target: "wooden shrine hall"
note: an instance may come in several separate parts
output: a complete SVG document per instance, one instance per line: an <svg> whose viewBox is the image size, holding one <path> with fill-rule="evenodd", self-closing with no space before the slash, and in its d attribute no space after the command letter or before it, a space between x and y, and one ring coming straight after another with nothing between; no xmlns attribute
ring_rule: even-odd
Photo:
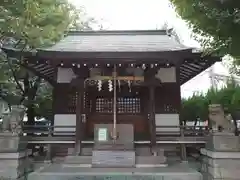
<svg viewBox="0 0 240 180"><path fill-rule="evenodd" d="M132 124L134 131L134 140L150 140L152 145L156 144L156 136L157 126L162 125L179 125L179 116L181 105L181 99L180 86L212 65L221 58L208 55L204 55L192 48L187 47L179 43L173 35L169 34L164 30L148 30L146 31L99 31L69 32L62 40L51 47L43 49L39 49L35 52L21 52L8 49L3 49L11 56L15 56L20 54L23 58L21 65L46 80L54 87L53 94L53 113L52 124L58 126L74 126L67 128L54 128L54 135L72 135L76 137L76 145L79 145L82 140L92 140L94 136L94 124Z"/></svg>

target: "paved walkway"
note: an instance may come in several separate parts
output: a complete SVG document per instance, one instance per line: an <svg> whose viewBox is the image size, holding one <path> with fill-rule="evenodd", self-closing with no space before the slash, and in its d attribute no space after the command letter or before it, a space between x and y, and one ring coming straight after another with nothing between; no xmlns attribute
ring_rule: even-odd
<svg viewBox="0 0 240 180"><path fill-rule="evenodd" d="M181 163L175 164L171 164L167 167L153 168L99 168L69 167L65 167L60 163L51 164L45 165L29 175L28 180L106 180L138 180L136 179L148 180L202 180L202 175L196 170L191 168L189 164Z"/></svg>

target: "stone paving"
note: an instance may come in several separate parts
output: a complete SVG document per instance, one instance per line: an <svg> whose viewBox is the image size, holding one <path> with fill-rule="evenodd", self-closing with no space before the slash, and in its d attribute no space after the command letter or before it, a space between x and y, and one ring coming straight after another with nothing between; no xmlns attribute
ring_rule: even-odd
<svg viewBox="0 0 240 180"><path fill-rule="evenodd" d="M136 180L134 179L151 180L202 180L202 176L200 172L199 172L194 168L198 167L195 163L192 169L192 163L176 163L176 160L174 164L170 162L168 167L146 168L104 168L70 167L64 167L60 162L51 164L45 164L32 173L28 175L28 180Z"/></svg>

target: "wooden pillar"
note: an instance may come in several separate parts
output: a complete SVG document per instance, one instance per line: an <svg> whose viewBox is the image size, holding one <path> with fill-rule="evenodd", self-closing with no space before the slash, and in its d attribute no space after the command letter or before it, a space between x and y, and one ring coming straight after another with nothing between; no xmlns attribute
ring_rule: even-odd
<svg viewBox="0 0 240 180"><path fill-rule="evenodd" d="M47 146L47 152L45 161L48 162L52 162L52 145L49 143Z"/></svg>
<svg viewBox="0 0 240 180"><path fill-rule="evenodd" d="M178 86L179 90L178 108L178 112L180 115L181 109L181 90L180 86L181 88L180 79L180 66L182 62L182 60L179 60L179 63L175 65L176 69L176 82ZM180 146L181 156L181 160L185 162L186 161L187 161L186 145L185 143L181 143ZM180 132L181 140L185 141L184 140L184 136L185 126L183 122L182 123L180 119L179 120L180 128Z"/></svg>
<svg viewBox="0 0 240 180"><path fill-rule="evenodd" d="M83 139L83 124L82 119L83 109L84 91L84 87L83 85L84 81L78 83L81 85L77 86L77 93L76 110L76 124L75 141L75 155L80 155L81 153L81 142Z"/></svg>
<svg viewBox="0 0 240 180"><path fill-rule="evenodd" d="M186 160L187 162L187 160L186 145L182 143L180 144L181 154L181 160L185 162ZM180 130L181 140L185 141L184 140L184 128L185 130L184 126L181 125L180 128Z"/></svg>
<svg viewBox="0 0 240 180"><path fill-rule="evenodd" d="M160 83L160 81L159 80L155 78L155 75L158 71L159 67L152 68L148 67L147 67L144 72L144 78L147 86L149 90L149 106L148 110L149 114L149 120L151 144L152 152L155 153L154 150L156 146L156 130L155 113L155 89L156 85Z"/></svg>
<svg viewBox="0 0 240 180"><path fill-rule="evenodd" d="M47 162L52 162L52 146L50 142L48 145L47 143L47 152L45 160ZM53 131L53 127L51 124L48 128L48 137L51 138L52 136Z"/></svg>
<svg viewBox="0 0 240 180"><path fill-rule="evenodd" d="M155 86L153 85L152 84L149 88L149 113L150 127L151 143L151 147L154 148L156 147L156 130L155 113Z"/></svg>

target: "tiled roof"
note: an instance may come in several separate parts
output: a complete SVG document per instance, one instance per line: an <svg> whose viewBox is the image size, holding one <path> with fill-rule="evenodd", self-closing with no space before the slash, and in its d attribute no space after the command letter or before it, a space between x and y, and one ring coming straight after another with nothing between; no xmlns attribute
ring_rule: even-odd
<svg viewBox="0 0 240 180"><path fill-rule="evenodd" d="M50 48L34 50L33 52L24 52L10 48L2 48L9 56L18 57L24 53L24 57L31 59L25 68L35 72L37 75L42 76L54 85L55 69L51 64L39 63L39 59L44 61L48 60L61 62L65 59L67 63L82 63L81 60L85 61L90 61L90 65L94 61L99 60L100 64L104 60L110 61L114 60L129 62L128 60L140 60L146 62L153 59L153 60L157 59L158 62L166 60L167 55L176 55L171 60L178 60L182 58L179 69L180 77L180 84L182 84L206 69L216 62L221 60L221 58L208 55L204 56L199 52L193 52L191 48L185 46L180 43L172 36L167 34L166 31L160 30L152 30L148 31L95 31L75 32L71 32L62 40ZM32 58L32 56L37 56L37 58ZM173 54L172 51L176 51ZM199 60L205 60L203 62Z"/></svg>
<svg viewBox="0 0 240 180"><path fill-rule="evenodd" d="M167 35L166 31L160 30L151 30L149 31L95 31L75 32L71 32L62 40L53 46L43 50L46 51L53 51L74 52L150 52L169 51L191 49L177 42L173 36Z"/></svg>

